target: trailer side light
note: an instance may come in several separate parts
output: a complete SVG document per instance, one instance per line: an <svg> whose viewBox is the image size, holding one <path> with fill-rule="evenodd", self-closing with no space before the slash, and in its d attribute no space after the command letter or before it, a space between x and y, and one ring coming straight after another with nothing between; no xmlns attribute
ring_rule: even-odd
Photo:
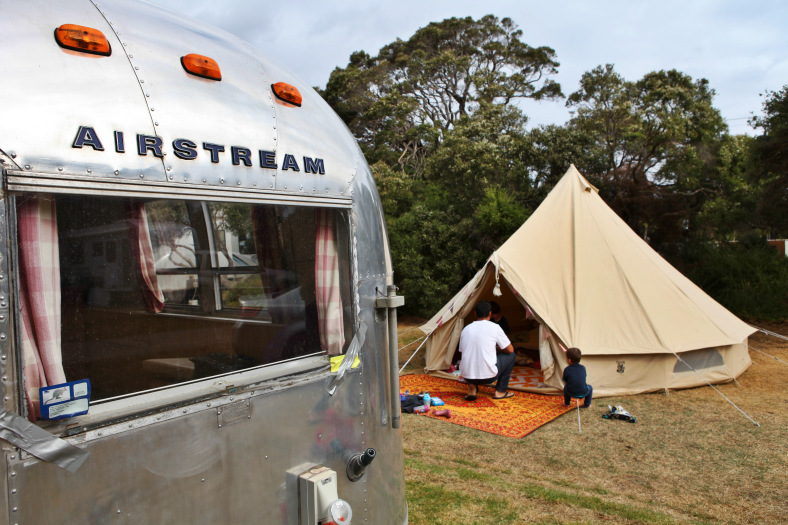
<svg viewBox="0 0 788 525"><path fill-rule="evenodd" d="M272 89L277 98L287 103L292 104L300 108L302 104L302 96L299 90L294 86L283 82L279 82L272 85Z"/></svg>
<svg viewBox="0 0 788 525"><path fill-rule="evenodd" d="M181 63L184 69L189 73L207 79L221 81L221 72L217 62L213 59L202 55L194 54L190 54L181 57Z"/></svg>
<svg viewBox="0 0 788 525"><path fill-rule="evenodd" d="M111 55L111 47L105 35L100 31L93 28L71 24L64 24L55 29L55 38L57 43L63 48L85 53L106 56Z"/></svg>

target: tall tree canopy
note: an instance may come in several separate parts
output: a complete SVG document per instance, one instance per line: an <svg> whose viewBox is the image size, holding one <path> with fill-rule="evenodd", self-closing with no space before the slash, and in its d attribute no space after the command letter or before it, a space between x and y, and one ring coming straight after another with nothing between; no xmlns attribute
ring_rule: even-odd
<svg viewBox="0 0 788 525"><path fill-rule="evenodd" d="M548 77L558 72L554 49L547 47L532 47L521 41L522 32L511 19L487 15L476 21L470 17L447 19L421 28L407 41L398 40L382 48L376 58L362 52L353 53L347 68L334 70L322 95L337 111L360 141L370 161L382 160L414 173L421 173L427 154L437 146L460 118L469 116L484 105L507 105L520 98L538 99L561 97L560 86Z"/></svg>
<svg viewBox="0 0 788 525"><path fill-rule="evenodd" d="M636 82L624 80L609 63L584 74L578 91L570 95L567 102L575 114L569 124L595 143L591 157L604 160L603 172L596 174L606 201L639 233L646 238L658 236L658 242L675 239L711 191L708 182L714 176L715 153L727 128L719 112L712 104L714 93L705 79L697 80L675 70L651 72Z"/></svg>
<svg viewBox="0 0 788 525"><path fill-rule="evenodd" d="M569 123L526 130L527 119L517 102L527 98L550 100L564 96L552 77L559 65L551 47L532 47L522 42L522 33L512 20L489 15L480 19L452 18L423 27L407 40L398 40L383 47L375 57L363 52L352 53L347 67L334 70L322 95L350 127L370 162L386 216L396 283L408 300L406 310L427 317L444 305L536 208L572 163L600 188L600 195L631 227L682 270L700 280L710 274L704 285L733 310L772 317L788 313L783 284L787 261L779 259L759 236L766 230L786 232L788 185L788 86L778 93L767 92L764 114L751 122L765 131L761 137L730 136L718 110L713 107L714 92L705 79L696 80L676 70L650 72L638 80L626 80L608 64L583 74L578 88L566 102L573 112ZM752 271L739 273L732 281L718 278L732 273L729 265L740 263L748 268L765 268L755 278ZM770 310L751 300L751 282L760 283L757 296L774 307Z"/></svg>
<svg viewBox="0 0 788 525"><path fill-rule="evenodd" d="M763 130L763 134L756 138L754 157L756 178L766 186L759 206L760 218L774 236L788 236L788 84L779 91L767 91L763 107L763 115L753 117L750 122L754 126Z"/></svg>

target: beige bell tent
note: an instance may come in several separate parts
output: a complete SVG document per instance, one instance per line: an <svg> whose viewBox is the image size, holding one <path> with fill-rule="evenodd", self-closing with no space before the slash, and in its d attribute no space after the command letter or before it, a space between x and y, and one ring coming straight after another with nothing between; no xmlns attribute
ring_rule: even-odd
<svg viewBox="0 0 788 525"><path fill-rule="evenodd" d="M566 363L564 349L575 346L581 349L595 397L638 393L691 387L734 380L751 364L746 340L756 330L738 319L670 265L633 232L599 197L596 189L572 166L533 214L491 257L471 281L420 330L429 336L426 343L426 370L440 374L450 367L463 327L474 320L474 305L480 300L497 300L511 327L510 338L515 346L537 355L545 386L531 391L554 392L562 387L561 376Z"/></svg>

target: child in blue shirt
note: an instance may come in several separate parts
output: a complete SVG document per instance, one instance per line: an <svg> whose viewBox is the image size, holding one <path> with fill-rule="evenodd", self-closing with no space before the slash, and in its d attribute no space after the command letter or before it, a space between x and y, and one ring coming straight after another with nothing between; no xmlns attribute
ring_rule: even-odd
<svg viewBox="0 0 788 525"><path fill-rule="evenodd" d="M568 365L565 369L562 378L565 383L564 392L564 406L570 406L571 397L578 397L586 394L584 401L583 408L589 408L591 403L593 390L591 386L586 383L587 377L585 366L579 364L582 354L578 348L569 348L566 353Z"/></svg>

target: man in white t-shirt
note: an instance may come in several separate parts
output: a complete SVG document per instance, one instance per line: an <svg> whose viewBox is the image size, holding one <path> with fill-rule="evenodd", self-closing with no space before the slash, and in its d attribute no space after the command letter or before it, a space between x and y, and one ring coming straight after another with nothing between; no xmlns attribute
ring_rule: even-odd
<svg viewBox="0 0 788 525"><path fill-rule="evenodd" d="M477 397L478 385L497 381L493 398L502 399L513 397L513 393L507 391L509 381L516 357L513 346L499 325L490 321L491 313L491 306L489 302L481 301L476 305L476 314L477 320L464 328L461 334L459 346L462 356L460 364L461 377L469 384L469 392L465 399L473 402Z"/></svg>

